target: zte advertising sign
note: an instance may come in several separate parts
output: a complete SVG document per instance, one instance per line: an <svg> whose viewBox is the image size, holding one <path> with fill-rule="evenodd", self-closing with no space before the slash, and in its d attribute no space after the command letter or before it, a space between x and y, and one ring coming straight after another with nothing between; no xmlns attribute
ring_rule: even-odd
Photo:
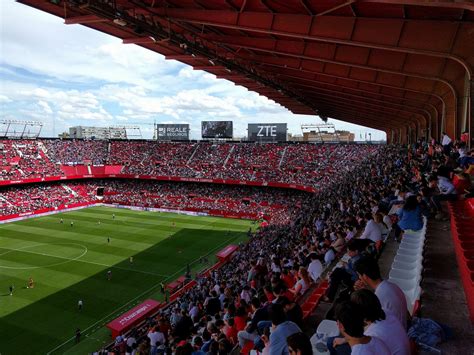
<svg viewBox="0 0 474 355"><path fill-rule="evenodd" d="M189 124L157 124L157 140L189 140Z"/></svg>
<svg viewBox="0 0 474 355"><path fill-rule="evenodd" d="M273 142L280 141L287 141L287 123L263 123L261 124L248 124L248 140L251 141Z"/></svg>

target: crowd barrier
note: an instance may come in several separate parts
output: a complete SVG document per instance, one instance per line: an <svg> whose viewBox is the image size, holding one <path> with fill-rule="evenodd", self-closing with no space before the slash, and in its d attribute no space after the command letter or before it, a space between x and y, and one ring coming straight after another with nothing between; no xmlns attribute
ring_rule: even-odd
<svg viewBox="0 0 474 355"><path fill-rule="evenodd" d="M105 179L109 178L120 179L129 179L150 180L163 181L186 182L208 183L245 186L253 186L260 187L265 186L270 187L294 189L313 193L317 191L314 187L287 183L260 181L249 181L229 179L217 179L195 178L191 178L172 176L156 176L132 174L116 174L105 173L101 174L88 174L78 175L56 176L47 176L39 178L8 180L0 180L0 186L27 184L43 182L65 181L69 180L88 179Z"/></svg>

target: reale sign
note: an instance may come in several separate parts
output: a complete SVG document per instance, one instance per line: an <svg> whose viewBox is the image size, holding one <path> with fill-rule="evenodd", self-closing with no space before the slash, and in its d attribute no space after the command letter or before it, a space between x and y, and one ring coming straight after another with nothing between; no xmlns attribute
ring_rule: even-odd
<svg viewBox="0 0 474 355"><path fill-rule="evenodd" d="M157 136L157 140L161 141L178 140L189 140L189 124L156 124Z"/></svg>

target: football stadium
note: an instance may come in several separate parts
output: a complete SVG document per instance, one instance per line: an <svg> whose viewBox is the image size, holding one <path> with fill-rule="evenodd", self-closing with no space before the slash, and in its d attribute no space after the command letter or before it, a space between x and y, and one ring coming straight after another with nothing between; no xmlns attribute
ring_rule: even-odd
<svg viewBox="0 0 474 355"><path fill-rule="evenodd" d="M51 35L69 39L69 28L82 28L121 40L118 47L101 47L97 53L92 43L71 41L61 51L77 48L92 60L85 65L104 86L100 90L88 88L83 76L66 72L81 60L65 55L53 63L40 62L33 81L33 66L19 70L30 50L46 58L48 45L20 50L18 69L10 61L22 34L1 37L7 48L0 72L0 354L145 354L212 355L235 354L331 354L413 355L418 354L474 354L474 78L474 4L470 1L424 0L17 0L5 26L29 27L26 32L43 30L21 20L20 13L43 14L43 26L51 19L62 22ZM179 109L170 113L170 96L165 97L159 110L145 98L151 92L145 81L134 78L106 79L103 63L95 62L91 53L116 60L131 73L156 60L179 62L181 70L146 79L162 81L162 93L175 85L194 88L178 98ZM81 102L73 89L64 94L44 89L54 81L44 73L56 66L64 71L57 87L72 81L86 93ZM261 98L234 100L226 85L217 110L207 99L230 82ZM132 44L146 51L145 64L115 50ZM364 136L335 128L335 120L371 129ZM138 123L94 125L120 106L123 111L118 121ZM261 105L269 116L248 117L251 108ZM106 90L121 102L97 104ZM314 123L301 123L301 136L293 133L299 115ZM120 92L121 81L134 80L134 90ZM68 125L67 116L82 115L76 126ZM157 116L153 123L142 123L146 112ZM213 79L214 88L191 86ZM198 117L193 120L181 119L187 109ZM96 113L84 112L84 106L100 105ZM67 102L59 112L51 102ZM56 135L55 124L70 130ZM26 96L34 97L35 105L27 105ZM149 130L150 137L143 138L140 129ZM371 139L377 130L384 138ZM202 99L188 101L190 94ZM55 121L40 118L51 114ZM24 113L28 120L11 113Z"/></svg>

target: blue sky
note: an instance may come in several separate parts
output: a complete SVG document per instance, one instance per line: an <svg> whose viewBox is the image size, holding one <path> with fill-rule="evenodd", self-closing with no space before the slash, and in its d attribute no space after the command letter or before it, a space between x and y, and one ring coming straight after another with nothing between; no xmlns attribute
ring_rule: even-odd
<svg viewBox="0 0 474 355"><path fill-rule="evenodd" d="M134 45L125 45L118 39L79 25L65 25L61 19L17 3L12 0L0 0L0 119L9 119L43 121L43 136L53 137L75 125L95 126L124 125L139 125L144 138L152 138L152 123L190 123L192 139L200 139L200 121L205 120L232 120L234 124L234 136L246 136L247 123L288 123L289 133L301 134L300 124L305 123L323 123L317 116L295 115L273 101L223 79L217 79L214 75L201 71L197 71L177 61L166 61L163 56ZM330 119L337 129L346 129L356 133L356 139L365 139L366 133L372 133L372 140L385 139L385 133L364 127Z"/></svg>

